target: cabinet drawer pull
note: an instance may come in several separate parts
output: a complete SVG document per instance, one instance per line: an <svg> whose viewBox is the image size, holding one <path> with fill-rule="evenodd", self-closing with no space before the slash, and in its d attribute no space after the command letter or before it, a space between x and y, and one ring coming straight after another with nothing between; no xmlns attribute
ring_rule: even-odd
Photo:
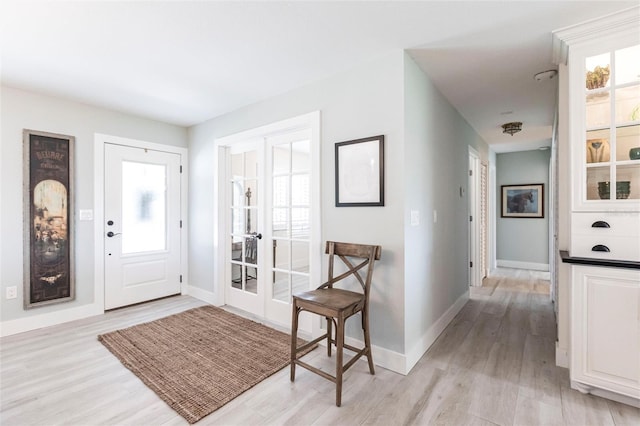
<svg viewBox="0 0 640 426"><path fill-rule="evenodd" d="M610 250L607 246L599 244L594 246L593 246L591 250L595 252L610 252Z"/></svg>
<svg viewBox="0 0 640 426"><path fill-rule="evenodd" d="M590 226L593 228L610 228L610 225L605 221L596 221Z"/></svg>

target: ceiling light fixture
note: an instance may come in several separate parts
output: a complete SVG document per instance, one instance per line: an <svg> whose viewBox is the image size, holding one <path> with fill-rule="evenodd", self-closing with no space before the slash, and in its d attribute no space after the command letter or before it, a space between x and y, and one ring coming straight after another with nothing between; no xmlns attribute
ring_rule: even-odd
<svg viewBox="0 0 640 426"><path fill-rule="evenodd" d="M503 131L503 133L507 133L511 135L512 136L516 133L521 131L522 129L522 122L509 122L511 123L506 123L502 125Z"/></svg>
<svg viewBox="0 0 640 426"><path fill-rule="evenodd" d="M534 75L534 79L537 81L547 80L551 80L559 73L555 70L548 70L546 71L540 72Z"/></svg>

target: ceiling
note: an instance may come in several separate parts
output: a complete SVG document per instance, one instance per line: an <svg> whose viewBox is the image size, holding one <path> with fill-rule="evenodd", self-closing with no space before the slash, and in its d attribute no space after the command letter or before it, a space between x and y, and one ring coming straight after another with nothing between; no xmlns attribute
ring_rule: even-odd
<svg viewBox="0 0 640 426"><path fill-rule="evenodd" d="M329 2L161 1L43 2L2 0L0 27L2 84L65 98L187 127L347 70L396 49L406 49L455 108L497 152L531 149L550 144L557 79L538 82L533 77L536 72L557 68L551 61L551 31L639 4L635 1L507 1ZM499 125L511 121L523 121L523 131L513 136L503 134Z"/></svg>

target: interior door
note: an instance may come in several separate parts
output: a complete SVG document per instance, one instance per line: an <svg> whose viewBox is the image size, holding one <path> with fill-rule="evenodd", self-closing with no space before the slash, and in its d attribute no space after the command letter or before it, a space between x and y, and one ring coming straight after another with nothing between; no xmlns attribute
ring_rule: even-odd
<svg viewBox="0 0 640 426"><path fill-rule="evenodd" d="M267 159L269 182L267 186L268 195L267 200L269 204L266 216L269 223L267 244L269 251L267 258L269 262L265 281L269 283L266 287L266 314L268 319L277 323L290 325L292 294L310 289L311 243L312 220L311 209L311 133L309 129L267 138ZM300 319L299 329L310 331L310 318L304 315Z"/></svg>
<svg viewBox="0 0 640 426"><path fill-rule="evenodd" d="M180 293L181 289L180 260L181 256L180 183L180 154L105 143L105 221L104 225L105 251L105 309L111 309Z"/></svg>
<svg viewBox="0 0 640 426"><path fill-rule="evenodd" d="M263 211L261 207L264 203L263 188L263 181L260 177L263 151L261 145L254 143L249 143L228 147L230 173L227 177L228 192L230 196L230 207L227 211L229 216L227 221L229 225L227 239L227 286L225 294L225 303L260 316L264 316L264 288L262 276L262 235Z"/></svg>
<svg viewBox="0 0 640 426"><path fill-rule="evenodd" d="M265 318L286 327L290 326L292 293L310 289L311 273L312 206L311 185L311 131L307 129L256 138L253 142L248 141L226 147L228 173L226 177L228 207L226 244L227 260L225 303ZM311 320L306 316L300 316L300 329L311 331Z"/></svg>

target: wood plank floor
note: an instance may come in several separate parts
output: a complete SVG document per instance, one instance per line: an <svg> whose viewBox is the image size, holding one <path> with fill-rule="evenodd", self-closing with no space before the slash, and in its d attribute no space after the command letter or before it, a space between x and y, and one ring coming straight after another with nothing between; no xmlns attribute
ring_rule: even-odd
<svg viewBox="0 0 640 426"><path fill-rule="evenodd" d="M334 384L308 371L298 368L295 384L290 382L288 368L267 379L198 423L202 425L405 425L640 425L640 409L570 390L567 370L554 366L555 325L552 306L548 299L548 283L542 275L503 269L498 276L486 279L483 287L472 290L471 299L409 374L403 376L378 367L375 376L368 374L367 362L357 362L345 376L341 409L334 406ZM179 296L110 312L101 316L8 337L1 339L0 423L4 426L49 425L187 425L186 421L180 417L113 357L95 338L98 334L149 321L205 304L189 296ZM327 360L324 349L317 349L306 358L313 364L330 371L333 367L333 358Z"/></svg>

